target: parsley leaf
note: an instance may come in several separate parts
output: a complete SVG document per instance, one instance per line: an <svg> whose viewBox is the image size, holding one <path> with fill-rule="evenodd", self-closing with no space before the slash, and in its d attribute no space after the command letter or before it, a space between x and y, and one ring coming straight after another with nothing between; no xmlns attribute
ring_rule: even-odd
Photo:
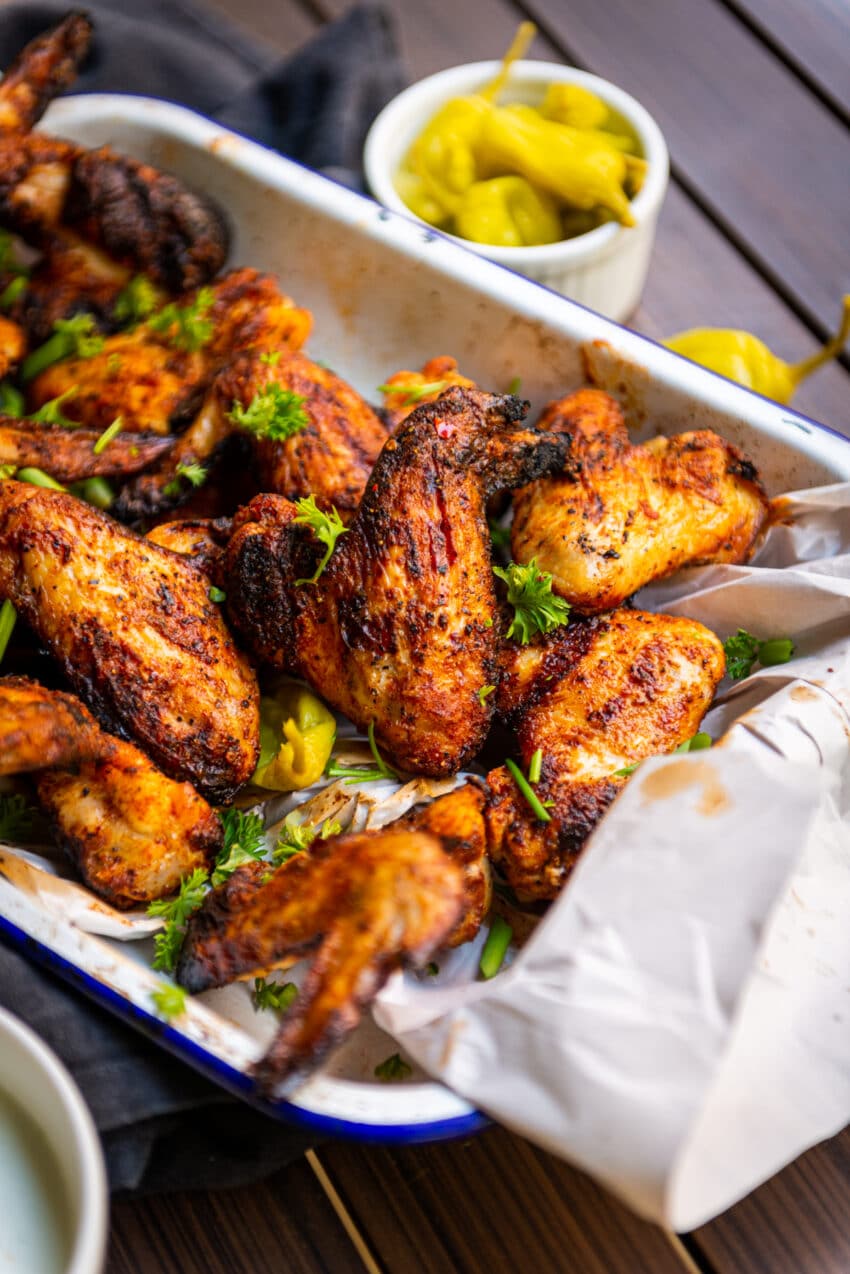
<svg viewBox="0 0 850 1274"><path fill-rule="evenodd" d="M283 826L272 854L272 860L277 866L309 848L318 835L323 840L342 832L341 824L334 820L326 819L320 830L310 824L294 822L291 815L284 820Z"/></svg>
<svg viewBox="0 0 850 1274"><path fill-rule="evenodd" d="M483 708L485 705L486 698L496 689L496 685L484 685L476 692L479 703Z"/></svg>
<svg viewBox="0 0 850 1274"><path fill-rule="evenodd" d="M145 320L156 311L162 302L162 293L145 275L135 275L126 285L117 296L113 312L116 320L123 325L135 325Z"/></svg>
<svg viewBox="0 0 850 1274"><path fill-rule="evenodd" d="M297 586L316 583L324 570L334 550L337 540L348 531L334 506L327 514L317 507L314 495L305 498L299 499L296 503L297 514L293 520L296 524L308 526L316 538L326 549L312 577L294 581Z"/></svg>
<svg viewBox="0 0 850 1274"><path fill-rule="evenodd" d="M275 982L268 982L263 976L254 979L254 989L252 995L253 1004L256 1010L272 1010L282 1013L288 1010L298 995L298 986L292 982L282 984Z"/></svg>
<svg viewBox="0 0 850 1274"><path fill-rule="evenodd" d="M432 394L440 394L449 386L450 382L446 380L423 382L419 384L387 383L378 386L378 392L387 395L399 396L399 405L403 407L413 406Z"/></svg>
<svg viewBox="0 0 850 1274"><path fill-rule="evenodd" d="M383 1082L397 1082L408 1078L412 1073L412 1067L401 1058L400 1054L396 1052L374 1068L374 1076Z"/></svg>
<svg viewBox="0 0 850 1274"><path fill-rule="evenodd" d="M32 828L33 817L36 811L28 802L24 796L19 794L5 794L0 797L0 839L11 842L28 834Z"/></svg>
<svg viewBox="0 0 850 1274"><path fill-rule="evenodd" d="M214 585L211 585L208 590L208 594L209 600L215 604L222 604L226 599L226 591L221 589Z"/></svg>
<svg viewBox="0 0 850 1274"><path fill-rule="evenodd" d="M211 288L204 287L198 291L193 301L182 307L173 302L168 304L148 318L148 328L164 335L174 347L192 353L197 352L210 342L214 334L214 322L207 316L215 300L215 294Z"/></svg>
<svg viewBox="0 0 850 1274"><path fill-rule="evenodd" d="M52 424L74 429L80 428L80 422L66 417L62 411L62 405L65 401L74 397L79 393L79 387L75 385L69 388L57 397L47 401L35 412L29 415L27 419L37 423Z"/></svg>
<svg viewBox="0 0 850 1274"><path fill-rule="evenodd" d="M253 434L259 438L282 442L309 426L310 420L304 406L305 400L304 396L283 388L274 381L255 393L246 408L238 400L234 400L228 418L240 428Z"/></svg>
<svg viewBox="0 0 850 1274"><path fill-rule="evenodd" d="M277 365L281 357L281 351L276 350L274 351L267 351L260 354L259 359L260 363L272 367Z"/></svg>
<svg viewBox="0 0 850 1274"><path fill-rule="evenodd" d="M80 313L68 319L55 320L53 333L47 341L30 354L23 362L21 374L24 381L29 381L56 362L72 356L83 359L91 358L104 348L104 339L97 329L95 318L91 313Z"/></svg>
<svg viewBox="0 0 850 1274"><path fill-rule="evenodd" d="M492 547L496 549L509 548L511 540L511 526L503 526L492 519L488 521Z"/></svg>
<svg viewBox="0 0 850 1274"><path fill-rule="evenodd" d="M793 641L788 638L761 639L743 629L739 628L735 634L726 639L723 644L727 662L726 674L733 680L739 680L748 676L756 662L765 667L783 664L789 661L793 656L795 649Z"/></svg>
<svg viewBox="0 0 850 1274"><path fill-rule="evenodd" d="M570 607L565 600L552 593L552 575L538 570L536 561L533 557L527 564L510 563L506 568L494 567L494 573L507 584L507 600L514 609L514 617L507 633L508 638L515 638L525 646L535 634L546 634L561 625L568 623Z"/></svg>
<svg viewBox="0 0 850 1274"><path fill-rule="evenodd" d="M247 812L234 809L230 809L220 815L224 835L222 848L217 856L211 882L215 887L229 878L237 868L251 861L260 861L264 858L266 850L263 817L255 812Z"/></svg>
<svg viewBox="0 0 850 1274"><path fill-rule="evenodd" d="M208 475L208 469L201 464L193 462L189 463L179 462L175 469L175 476L165 487L163 493L167 498L176 498L182 493L181 480L185 480L192 488L198 488L204 483Z"/></svg>
<svg viewBox="0 0 850 1274"><path fill-rule="evenodd" d="M206 892L209 881L208 870L200 867L183 879L176 895L171 898L155 900L148 907L147 912L149 916L162 918L164 922L163 928L154 937L154 969L171 971L175 968L184 939L186 926L192 913L200 907Z"/></svg>
<svg viewBox="0 0 850 1274"><path fill-rule="evenodd" d="M169 983L162 983L159 988L151 993L150 997L159 1015L166 1021L170 1021L185 1012L187 1000L187 993L182 987L173 985Z"/></svg>

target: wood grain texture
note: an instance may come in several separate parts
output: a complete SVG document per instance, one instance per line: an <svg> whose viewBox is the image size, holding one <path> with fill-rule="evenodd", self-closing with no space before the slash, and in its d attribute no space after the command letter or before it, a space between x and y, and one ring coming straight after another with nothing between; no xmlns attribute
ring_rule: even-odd
<svg viewBox="0 0 850 1274"><path fill-rule="evenodd" d="M319 1274L322 1270L340 1274L364 1274L364 1265L307 1161L303 1159L258 1185L229 1191L176 1194L113 1204L107 1274L281 1274Z"/></svg>
<svg viewBox="0 0 850 1274"><path fill-rule="evenodd" d="M850 119L850 6L846 0L725 0L734 10L744 16L781 54L801 74L822 93L843 117Z"/></svg>
<svg viewBox="0 0 850 1274"><path fill-rule="evenodd" d="M366 1147L342 1143L323 1147L319 1156L381 1263L392 1274L478 1274L482 1271L531 1270L544 1274L572 1271L582 1274L682 1274L686 1266L661 1230L637 1218L591 1179L502 1129L493 1128L469 1141L410 1147Z"/></svg>
<svg viewBox="0 0 850 1274"><path fill-rule="evenodd" d="M590 68L634 94L654 115L666 135L676 169L707 210L770 279L787 291L810 321L825 329L833 323L842 293L850 289L850 197L850 133L720 0L578 0L528 0L525 6L556 42Z"/></svg>

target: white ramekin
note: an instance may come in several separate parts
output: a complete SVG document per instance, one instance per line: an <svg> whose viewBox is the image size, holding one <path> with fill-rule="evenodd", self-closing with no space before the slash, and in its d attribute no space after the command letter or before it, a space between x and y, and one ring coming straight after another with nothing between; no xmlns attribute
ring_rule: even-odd
<svg viewBox="0 0 850 1274"><path fill-rule="evenodd" d="M539 282L618 322L629 316L638 303L649 266L657 219L668 183L669 158L662 132L647 111L632 97L606 80L570 67L535 61L517 61L500 100L540 105L547 86L554 82L575 83L591 90L622 115L633 127L649 165L643 187L631 203L636 224L630 229L611 222L576 238L534 247L508 248L455 239L468 249ZM365 175L374 197L385 206L418 220L396 192L392 178L415 137L448 99L476 91L492 79L499 69L498 61L461 65L423 79L394 98L375 119L366 139L364 155Z"/></svg>
<svg viewBox="0 0 850 1274"><path fill-rule="evenodd" d="M64 1187L65 1200L56 1200L57 1209L71 1229L70 1255L64 1274L98 1274L103 1269L108 1215L108 1200L105 1171L99 1140L89 1112L73 1080L58 1059L31 1030L6 1011L0 1009L0 1091L22 1110L42 1134Z"/></svg>

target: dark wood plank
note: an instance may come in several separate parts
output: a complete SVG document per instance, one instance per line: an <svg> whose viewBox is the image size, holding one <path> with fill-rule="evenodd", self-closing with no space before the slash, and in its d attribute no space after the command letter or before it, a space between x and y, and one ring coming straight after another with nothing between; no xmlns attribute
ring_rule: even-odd
<svg viewBox="0 0 850 1274"><path fill-rule="evenodd" d="M524 5L559 45L594 71L632 92L654 114L666 136L679 172L703 205L769 278L787 291L810 321L824 328L832 323L843 293L850 285L850 260L845 247L850 240L850 132L748 28L717 0L605 0L530 0Z"/></svg>
<svg viewBox="0 0 850 1274"><path fill-rule="evenodd" d="M683 1274L687 1267L663 1231L638 1219L591 1179L506 1131L494 1128L469 1141L410 1147L366 1147L344 1142L322 1148L319 1156L370 1245L389 1274L476 1274L488 1270L534 1270L538 1274L560 1274L568 1269L591 1274Z"/></svg>
<svg viewBox="0 0 850 1274"><path fill-rule="evenodd" d="M224 1192L176 1194L113 1204L107 1274L276 1274L282 1270L289 1274L363 1274L363 1263L307 1161L303 1159L258 1185Z"/></svg>
<svg viewBox="0 0 850 1274"><path fill-rule="evenodd" d="M735 10L740 13L803 75L825 96L839 113L850 117L850 7L845 0L751 0L727 0Z"/></svg>
<svg viewBox="0 0 850 1274"><path fill-rule="evenodd" d="M660 221L655 252L642 305L630 325L659 340L691 326L730 326L754 331L774 349L791 360L804 357L818 347L805 324L801 322L760 273L675 181L671 186ZM475 0L474 4L458 6L451 0L425 0L415 5L406 0L391 0L389 6L394 14L413 78L419 78L444 66L494 56L506 48L516 28L517 12L510 0ZM850 432L850 378L840 366L831 366L802 387L795 400L795 407L817 419ZM533 49L534 56L556 61L561 55L553 44L539 35ZM332 17L346 9L348 0L321 0L322 10ZM827 322L837 321L839 304L837 295Z"/></svg>
<svg viewBox="0 0 850 1274"><path fill-rule="evenodd" d="M846 1274L850 1267L850 1128L841 1135L804 1155L787 1169L718 1219L694 1233L700 1251L708 1256L717 1274L835 1274Z"/></svg>
<svg viewBox="0 0 850 1274"><path fill-rule="evenodd" d="M264 43L270 49L284 55L292 52L310 36L320 24L297 0L275 0L271 3L266 0L204 0L205 5L245 30L247 34Z"/></svg>

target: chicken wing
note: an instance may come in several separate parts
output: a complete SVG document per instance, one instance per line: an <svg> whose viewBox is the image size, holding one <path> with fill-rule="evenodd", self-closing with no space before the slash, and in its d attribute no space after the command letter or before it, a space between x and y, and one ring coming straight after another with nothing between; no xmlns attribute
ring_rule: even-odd
<svg viewBox="0 0 850 1274"><path fill-rule="evenodd" d="M221 844L221 824L213 811L189 783L168 779L133 745L104 733L75 696L48 690L23 678L0 679L0 774L34 772L38 800L50 818L57 842L69 853L86 883L109 902L123 908L165 896L175 890L186 873L208 864Z"/></svg>
<svg viewBox="0 0 850 1274"><path fill-rule="evenodd" d="M93 476L120 477L134 474L150 465L173 445L173 439L152 434L118 434L98 453L93 450L102 434L90 429L71 430L59 425L42 424L0 415L0 465L10 464L18 468L32 466L40 468L62 483L79 481Z"/></svg>
<svg viewBox="0 0 850 1274"><path fill-rule="evenodd" d="M193 782L209 799L226 800L253 774L258 752L259 728L257 684L252 669L235 648L218 606L208 598L209 580L190 560L128 532L108 517L70 495L8 480L0 483L0 597L9 598L59 662L74 687L109 731L135 739L167 774Z"/></svg>
<svg viewBox="0 0 850 1274"><path fill-rule="evenodd" d="M84 12L71 12L62 21L27 44L6 70L0 85L0 135L29 132L39 120L54 97L73 83L89 49L93 28L91 21Z"/></svg>
<svg viewBox="0 0 850 1274"><path fill-rule="evenodd" d="M400 370L389 377L382 388L384 395L382 414L390 432L395 433L414 408L424 402L435 401L445 390L453 385L473 389L477 387L475 382L460 373L455 359L450 356L438 356L425 363L419 372Z"/></svg>
<svg viewBox="0 0 850 1274"><path fill-rule="evenodd" d="M668 752L695 735L725 669L724 648L716 636L696 621L626 609L558 630L538 645L518 649L506 668L499 694L501 711L517 725L518 745L524 768L538 749L542 749L542 777L534 789L541 802L552 801L549 822L539 821L504 766L487 775L490 794L486 814L490 857L520 897L549 899L559 893L588 836L628 779L617 772L646 757Z"/></svg>
<svg viewBox="0 0 850 1274"><path fill-rule="evenodd" d="M206 519L201 518L161 523L146 534L146 539L167 549L187 557L214 582L218 577L220 559L229 539L231 528L230 519Z"/></svg>
<svg viewBox="0 0 850 1274"><path fill-rule="evenodd" d="M240 869L227 884L212 892L190 921L177 972L177 981L193 993L266 969L291 954L304 954L318 946L298 997L285 1016L271 1048L256 1069L258 1084L267 1092L298 1071L315 1064L359 1023L362 1013L394 970L407 963L424 964L457 924L463 905L463 875L435 836L389 827L381 831L328 838L280 867L266 884L258 884L256 871Z"/></svg>
<svg viewBox="0 0 850 1274"><path fill-rule="evenodd" d="M236 517L223 568L229 615L259 659L302 675L326 701L363 728L373 723L379 739L400 767L437 778L455 772L482 747L493 709L477 695L483 685L494 684L501 619L495 592L485 508L487 496L563 466L565 439L520 426L526 407L516 399L456 388L413 412L399 434L385 443L356 514L316 584L297 583L310 577L317 558L311 531L293 521L294 507L278 497L259 497Z"/></svg>
<svg viewBox="0 0 850 1274"><path fill-rule="evenodd" d="M26 336L20 325L5 317L0 317L0 380L18 365L26 350Z"/></svg>
<svg viewBox="0 0 850 1274"><path fill-rule="evenodd" d="M597 390L586 389L549 405L539 426L571 439L569 467L563 474L530 485L515 495L512 546L514 560L525 563L535 558L541 571L552 573L553 587L579 611L588 615L614 609L640 588L687 565L745 561L754 549L768 514L768 502L754 466L734 446L707 430L658 439L641 446L631 445L621 411L612 398Z"/></svg>

